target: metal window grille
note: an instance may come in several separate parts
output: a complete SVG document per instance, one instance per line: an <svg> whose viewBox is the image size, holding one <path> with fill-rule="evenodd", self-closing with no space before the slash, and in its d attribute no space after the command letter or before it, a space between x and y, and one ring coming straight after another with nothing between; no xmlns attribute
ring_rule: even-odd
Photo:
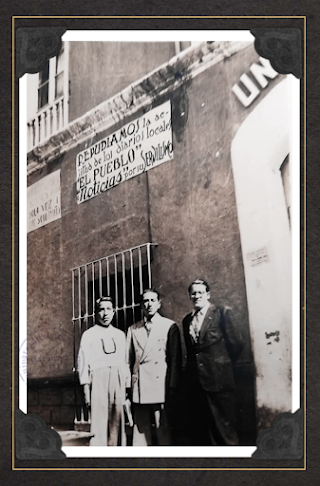
<svg viewBox="0 0 320 486"><path fill-rule="evenodd" d="M72 269L72 293L73 321L75 333L80 337L83 332L94 324L95 318L95 301L102 296L112 296L115 309L114 325L126 332L129 325L141 319L140 304L140 297L143 289L152 287L151 263L153 254L154 243L146 243L85 264Z"/></svg>

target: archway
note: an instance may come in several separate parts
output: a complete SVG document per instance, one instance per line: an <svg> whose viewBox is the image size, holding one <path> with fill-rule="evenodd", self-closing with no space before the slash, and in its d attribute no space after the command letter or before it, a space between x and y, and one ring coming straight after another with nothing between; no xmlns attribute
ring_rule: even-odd
<svg viewBox="0 0 320 486"><path fill-rule="evenodd" d="M247 293L250 329L256 370L256 391L257 409L270 417L282 411L291 411L291 344L292 334L291 233L283 180L280 170L290 151L291 103L289 79L286 78L267 95L248 116L239 129L232 143L231 154L235 185L237 206Z"/></svg>

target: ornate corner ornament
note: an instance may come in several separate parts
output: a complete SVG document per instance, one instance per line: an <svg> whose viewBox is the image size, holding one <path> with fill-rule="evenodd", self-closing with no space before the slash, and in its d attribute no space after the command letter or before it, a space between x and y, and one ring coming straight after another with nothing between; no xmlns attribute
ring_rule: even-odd
<svg viewBox="0 0 320 486"><path fill-rule="evenodd" d="M39 416L35 414L24 414L21 410L17 409L15 411L15 442L16 456L19 460L42 459L66 459L65 455L61 450L62 441L60 436L55 430L48 428L44 420Z"/></svg>
<svg viewBox="0 0 320 486"><path fill-rule="evenodd" d="M41 71L45 66L48 59L57 55L61 48L61 38L67 29L62 27L40 27L33 28L25 27L21 27L16 30L15 54L16 60L16 75L20 78L26 73L34 74Z"/></svg>
<svg viewBox="0 0 320 486"><path fill-rule="evenodd" d="M292 73L296 78L301 78L302 74L302 51L301 30L297 28L258 28L250 30L250 32L255 38L254 46L259 55L269 60L273 68L280 74L288 74Z"/></svg>
<svg viewBox="0 0 320 486"><path fill-rule="evenodd" d="M293 414L289 412L279 414L274 420L271 427L260 432L257 441L257 449L252 456L253 459L301 459L303 456L303 411L300 409Z"/></svg>

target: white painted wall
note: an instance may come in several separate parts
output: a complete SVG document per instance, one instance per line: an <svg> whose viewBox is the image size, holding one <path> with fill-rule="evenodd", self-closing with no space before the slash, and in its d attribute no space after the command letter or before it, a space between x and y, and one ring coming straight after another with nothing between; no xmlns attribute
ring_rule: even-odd
<svg viewBox="0 0 320 486"><path fill-rule="evenodd" d="M291 411L291 349L292 329L291 236L280 167L290 150L291 105L290 86L287 77L264 98L242 124L232 143L232 157L241 241L245 274L251 336L257 375L256 382L257 404L258 408L264 406L276 411ZM258 250L263 250L260 254L268 260L253 266L252 257ZM279 332L279 341L276 335L266 338L266 333Z"/></svg>

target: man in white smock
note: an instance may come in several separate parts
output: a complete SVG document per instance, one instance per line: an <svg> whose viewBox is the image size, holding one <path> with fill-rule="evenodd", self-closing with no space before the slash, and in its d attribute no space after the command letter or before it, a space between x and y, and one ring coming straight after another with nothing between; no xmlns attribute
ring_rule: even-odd
<svg viewBox="0 0 320 486"><path fill-rule="evenodd" d="M113 303L111 297L102 297L96 301L96 308L95 312L96 324L84 332L81 339L79 353L79 358L82 363L79 373L80 382L83 386L84 396L86 404L91 410L91 431L94 435L90 442L90 446L109 446L126 445L123 411L123 405L125 397L125 375L126 371L125 358L125 333L111 325L114 314Z"/></svg>

